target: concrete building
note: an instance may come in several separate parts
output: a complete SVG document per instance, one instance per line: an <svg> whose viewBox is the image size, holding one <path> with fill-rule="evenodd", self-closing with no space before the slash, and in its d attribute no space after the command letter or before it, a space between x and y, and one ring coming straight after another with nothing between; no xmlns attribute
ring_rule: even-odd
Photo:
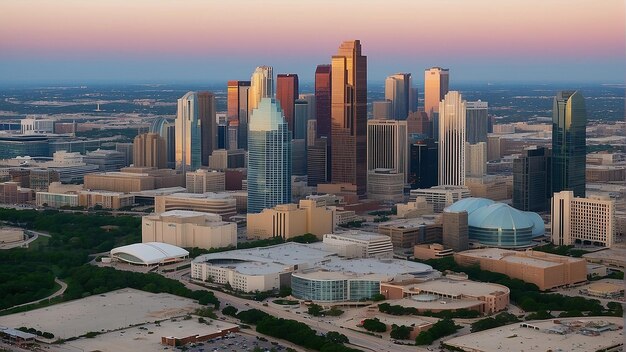
<svg viewBox="0 0 626 352"><path fill-rule="evenodd" d="M100 171L106 172L117 171L125 167L125 156L123 153L112 150L103 150L99 149L94 151L87 153L83 159L86 164L97 165Z"/></svg>
<svg viewBox="0 0 626 352"><path fill-rule="evenodd" d="M186 190L190 193L225 192L225 173L218 171L211 171L204 169L199 169L193 172L187 172L186 177Z"/></svg>
<svg viewBox="0 0 626 352"><path fill-rule="evenodd" d="M247 149L247 134L250 110L248 106L249 102L249 94L251 83L250 81L229 80L227 84L227 119L225 129L231 128L234 135L232 148L228 148L227 143L222 143L221 148L228 149ZM209 164L212 169L213 167Z"/></svg>
<svg viewBox="0 0 626 352"><path fill-rule="evenodd" d="M504 274L511 278L518 279L534 284L542 291L564 286L576 284L587 280L587 268L585 259L555 255L531 250L521 252L494 248L470 250L454 254L454 258L457 263L464 266L479 265L481 269Z"/></svg>
<svg viewBox="0 0 626 352"><path fill-rule="evenodd" d="M35 191L44 191L48 190L49 185L53 182L59 182L60 180L59 174L56 170L52 169L31 169L29 177L30 177L29 183L31 188Z"/></svg>
<svg viewBox="0 0 626 352"><path fill-rule="evenodd" d="M153 167L158 169L167 168L167 152L165 139L156 133L145 133L136 136L133 142L133 165L139 167Z"/></svg>
<svg viewBox="0 0 626 352"><path fill-rule="evenodd" d="M466 143L465 149L466 147L465 168L467 177L481 177L487 174L487 144L484 142L480 142L475 144Z"/></svg>
<svg viewBox="0 0 626 352"><path fill-rule="evenodd" d="M298 138L293 136L296 130L295 119L295 107L296 99L298 99L299 93L299 83L297 74L278 74L276 78L276 100L282 110L289 129L292 133L292 138Z"/></svg>
<svg viewBox="0 0 626 352"><path fill-rule="evenodd" d="M555 194L552 200L552 219L551 226L552 242L557 245L572 245L577 244L592 245L606 247L611 247L615 241L614 237L615 229L615 201L609 198L599 197L589 197L587 198L575 197L573 191L563 191Z"/></svg>
<svg viewBox="0 0 626 352"><path fill-rule="evenodd" d="M126 193L179 186L183 185L182 175L174 170L164 169L131 167L124 168L119 172L112 172L96 173L85 175L84 180L84 185L86 189L103 190Z"/></svg>
<svg viewBox="0 0 626 352"><path fill-rule="evenodd" d="M217 147L217 133L216 110L216 103L215 94L205 91L197 93L198 105L198 119L200 123L201 156L201 163L204 167L209 165L209 157Z"/></svg>
<svg viewBox="0 0 626 352"><path fill-rule="evenodd" d="M389 300L400 300L389 303L415 308L419 312L429 311L434 312L459 310L463 309L477 311L481 314L489 315L506 309L510 300L510 290L505 286L491 283L477 282L461 278L454 275L448 275L447 277L421 282L410 281L382 283L380 288L383 295Z"/></svg>
<svg viewBox="0 0 626 352"><path fill-rule="evenodd" d="M414 250L413 255L416 259L423 260L438 259L451 256L454 254L454 250L450 248L446 248L442 245L437 243L431 244L419 244L414 246Z"/></svg>
<svg viewBox="0 0 626 352"><path fill-rule="evenodd" d="M7 204L21 204L30 203L34 198L35 194L33 190L19 186L19 184L15 182L4 182L0 184L0 203Z"/></svg>
<svg viewBox="0 0 626 352"><path fill-rule="evenodd" d="M384 120L391 119L393 113L392 106L392 102L389 100L384 100L382 101L375 101L372 103L373 117L376 120Z"/></svg>
<svg viewBox="0 0 626 352"><path fill-rule="evenodd" d="M468 249L469 245L468 214L466 211L455 212L451 211L444 211L442 221L443 227L442 229L443 245L457 252L463 251Z"/></svg>
<svg viewBox="0 0 626 352"><path fill-rule="evenodd" d="M367 195L368 199L380 200L392 202L399 202L404 200L404 196L405 174L401 173L397 173L394 169L380 168L368 171Z"/></svg>
<svg viewBox="0 0 626 352"><path fill-rule="evenodd" d="M335 253L341 257L348 258L393 258L393 247L390 236L388 236L357 230L355 231L349 231L332 234L324 234L323 239L324 249Z"/></svg>
<svg viewBox="0 0 626 352"><path fill-rule="evenodd" d="M274 83L273 68L270 66L260 66L255 68L250 81L251 82L249 92L248 108L250 112L258 108L263 98L273 98L274 94Z"/></svg>
<svg viewBox="0 0 626 352"><path fill-rule="evenodd" d="M410 73L396 73L386 78L385 83L385 99L391 103L391 111L390 118L397 120L406 120L409 113L415 111L416 105L416 98L412 83L412 78Z"/></svg>
<svg viewBox="0 0 626 352"><path fill-rule="evenodd" d="M509 176L491 175L480 177L467 177L465 185L469 190L472 197L485 198L495 201L503 201L511 199L513 179Z"/></svg>
<svg viewBox="0 0 626 352"><path fill-rule="evenodd" d="M427 202L425 197L417 197L413 202L409 202L405 204L401 203L396 204L398 218L406 218L404 219L420 217L424 215L433 214L434 212L433 206Z"/></svg>
<svg viewBox="0 0 626 352"><path fill-rule="evenodd" d="M201 138L201 126L199 118L199 107L198 94L195 92L188 92L177 101L177 116L175 122L175 152L176 168L182 170L183 174L189 170L195 170L201 166L202 147Z"/></svg>
<svg viewBox="0 0 626 352"><path fill-rule="evenodd" d="M36 134L54 134L54 127L56 120L49 118L43 118L35 116L31 116L20 120L20 133L25 135Z"/></svg>
<svg viewBox="0 0 626 352"><path fill-rule="evenodd" d="M229 150L223 149L219 149L214 151L209 157L209 168L216 170L223 170L231 168L242 168L246 166L246 157L244 149L233 149Z"/></svg>
<svg viewBox="0 0 626 352"><path fill-rule="evenodd" d="M442 243L442 224L433 216L424 216L416 218L391 221L379 224L378 229L379 233L390 237L394 248L412 248L415 244L428 243Z"/></svg>
<svg viewBox="0 0 626 352"><path fill-rule="evenodd" d="M470 101L466 102L466 140L468 144L476 144L482 142L487 142L488 126L488 102L476 101Z"/></svg>
<svg viewBox="0 0 626 352"><path fill-rule="evenodd" d="M367 167L369 172L380 168L393 170L394 173L401 174L406 179L408 168L408 150L406 121L386 120L367 120Z"/></svg>
<svg viewBox="0 0 626 352"><path fill-rule="evenodd" d="M131 194L107 191L92 191L83 189L82 185L68 185L55 182L50 185L48 192L36 192L36 202L37 206L54 208L69 207L75 207L80 206L86 208L92 208L98 206L104 209L109 209L116 210L131 206L135 203L135 196Z"/></svg>
<svg viewBox="0 0 626 352"><path fill-rule="evenodd" d="M314 234L319 238L328 233L333 233L336 225L335 212L335 207L327 207L324 202L308 199L299 201L299 206L295 204L288 204L278 205L273 208L265 209L261 213L247 215L247 229L249 238L265 238L280 237L287 239L308 233Z"/></svg>
<svg viewBox="0 0 626 352"><path fill-rule="evenodd" d="M433 205L434 212L439 213L443 211L443 209L461 199L469 198L471 194L468 188L464 186L437 186L426 189L415 189L410 191L410 200L413 201L418 197L424 197L427 203Z"/></svg>
<svg viewBox="0 0 626 352"><path fill-rule="evenodd" d="M161 213L173 210L182 210L195 211L220 215L222 218L227 219L237 214L237 205L236 200L230 193L206 193L202 194L188 193L176 193L167 195L159 195L155 196L155 213Z"/></svg>
<svg viewBox="0 0 626 352"><path fill-rule="evenodd" d="M438 157L439 163L439 185L450 185L461 186L465 185L466 164L465 160L466 156L466 103L461 94L455 90L447 93L443 100L439 103L439 112L438 147L439 153Z"/></svg>
<svg viewBox="0 0 626 352"><path fill-rule="evenodd" d="M237 243L237 224L223 221L220 215L193 211L177 210L163 212L159 214L154 214L142 217L142 242L159 242L166 243L185 248L191 248L195 247L207 249L229 247L236 247Z"/></svg>

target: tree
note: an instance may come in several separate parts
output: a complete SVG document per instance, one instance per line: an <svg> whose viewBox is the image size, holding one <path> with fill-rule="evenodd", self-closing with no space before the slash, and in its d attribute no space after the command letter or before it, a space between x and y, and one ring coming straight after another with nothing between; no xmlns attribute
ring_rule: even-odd
<svg viewBox="0 0 626 352"><path fill-rule="evenodd" d="M372 299L372 301L376 302L380 301L384 301L386 298L383 294L377 293L378 294L374 294L371 299Z"/></svg>
<svg viewBox="0 0 626 352"><path fill-rule="evenodd" d="M279 297L286 297L291 295L292 293L292 288L284 285L280 287L279 292Z"/></svg>
<svg viewBox="0 0 626 352"><path fill-rule="evenodd" d="M232 306L229 305L222 309L222 314L235 317L237 313L238 309L236 307Z"/></svg>
<svg viewBox="0 0 626 352"><path fill-rule="evenodd" d="M320 305L313 303L308 308L308 314L309 314L316 317L321 315L323 310L323 309Z"/></svg>
<svg viewBox="0 0 626 352"><path fill-rule="evenodd" d="M345 343L349 343L349 339L344 335L338 332L333 331L329 331L325 336L326 340L333 343L339 343L343 344Z"/></svg>
<svg viewBox="0 0 626 352"><path fill-rule="evenodd" d="M387 330L387 326L383 323L377 318L372 318L374 319L365 319L363 322L363 328L369 331L378 332L384 332Z"/></svg>
<svg viewBox="0 0 626 352"><path fill-rule="evenodd" d="M405 340L410 338L410 334L412 330L412 328L408 326L403 325L399 326L393 323L392 328L390 333L390 337L396 339L401 340Z"/></svg>
<svg viewBox="0 0 626 352"><path fill-rule="evenodd" d="M462 326L457 326L452 319L444 318L433 325L429 330L421 332L416 338L416 345L425 345L432 344L436 340L445 336L452 334L458 330Z"/></svg>

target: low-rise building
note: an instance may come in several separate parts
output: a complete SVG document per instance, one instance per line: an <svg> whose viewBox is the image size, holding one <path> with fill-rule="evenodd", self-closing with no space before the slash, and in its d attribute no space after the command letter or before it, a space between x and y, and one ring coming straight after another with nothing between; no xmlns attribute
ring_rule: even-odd
<svg viewBox="0 0 626 352"><path fill-rule="evenodd" d="M587 267L584 259L556 255L532 250L520 251L508 250L493 248L470 250L454 254L454 258L457 263L464 266L479 265L481 269L504 274L512 278L519 279L536 285L541 290L546 290L576 284L587 280Z"/></svg>
<svg viewBox="0 0 626 352"><path fill-rule="evenodd" d="M353 231L348 231L332 234L324 234L323 239L324 249L337 253L340 257L353 258L393 258L393 246L390 237L383 235L357 230Z"/></svg>
<svg viewBox="0 0 626 352"><path fill-rule="evenodd" d="M223 222L220 215L192 211L176 210L150 215L142 217L142 242L162 242L185 248L191 248L195 247L207 249L213 248L236 247L237 243L237 227L235 223L227 222Z"/></svg>
<svg viewBox="0 0 626 352"><path fill-rule="evenodd" d="M423 260L438 259L451 256L454 254L454 250L450 248L447 248L442 245L437 243L431 244L419 244L414 246L414 256L416 259Z"/></svg>
<svg viewBox="0 0 626 352"><path fill-rule="evenodd" d="M122 168L120 172L110 172L96 173L85 175L84 180L84 185L86 189L103 190L128 193L163 188L182 186L184 182L182 175L174 170L168 169L163 169L135 167Z"/></svg>
<svg viewBox="0 0 626 352"><path fill-rule="evenodd" d="M410 191L410 201L415 201L417 197L424 197L427 203L433 205L435 213L439 213L443 211L443 209L451 205L455 202L461 199L467 198L471 196L470 191L466 186L451 186L445 185L443 186L437 186L426 189L415 189Z"/></svg>
<svg viewBox="0 0 626 352"><path fill-rule="evenodd" d="M434 216L424 216L416 218L393 220L379 224L378 229L379 233L390 237L394 248L412 248L415 244L434 243L442 243L442 223Z"/></svg>
<svg viewBox="0 0 626 352"><path fill-rule="evenodd" d="M213 171L203 169L199 169L195 171L186 173L186 189L190 193L225 192L225 172Z"/></svg>
<svg viewBox="0 0 626 352"><path fill-rule="evenodd" d="M201 194L189 193L175 193L167 195L157 195L155 198L155 212L160 213L172 210L187 210L218 214L227 220L232 216L237 214L237 203L235 198L229 193L205 193Z"/></svg>
<svg viewBox="0 0 626 352"><path fill-rule="evenodd" d="M34 198L34 191L28 188L21 187L18 183L14 182L4 182L0 184L0 203L9 204L23 204L31 202Z"/></svg>
<svg viewBox="0 0 626 352"><path fill-rule="evenodd" d="M433 214L434 210L433 205L427 202L425 197L418 197L413 201L409 202L405 204L403 203L399 203L396 205L398 218L404 218L406 219L419 217L425 215Z"/></svg>
<svg viewBox="0 0 626 352"><path fill-rule="evenodd" d="M614 243L615 221L615 202L608 198L591 196L587 198L575 197L572 191L563 191L555 194L552 200L552 220L551 231L553 243L557 245L589 244L605 247L611 247Z"/></svg>

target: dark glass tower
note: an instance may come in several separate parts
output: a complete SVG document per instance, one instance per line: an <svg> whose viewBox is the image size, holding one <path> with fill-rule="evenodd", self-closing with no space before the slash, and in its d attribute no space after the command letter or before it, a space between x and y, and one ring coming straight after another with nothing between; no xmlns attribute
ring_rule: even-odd
<svg viewBox="0 0 626 352"><path fill-rule="evenodd" d="M556 96L553 103L552 150L551 174L552 182L552 192L559 192L565 190L573 191L576 197L585 197L586 147L586 128L587 116L584 98L579 91L561 91Z"/></svg>
<svg viewBox="0 0 626 352"><path fill-rule="evenodd" d="M408 181L411 186L411 189L423 189L432 187L438 185L438 147L434 139L427 139L411 144L409 152L410 156Z"/></svg>
<svg viewBox="0 0 626 352"><path fill-rule="evenodd" d="M552 195L551 190L550 170L551 164L550 150L542 147L536 147L525 149L523 155L513 161L513 206L519 210L539 212L547 211L549 208L549 201Z"/></svg>
<svg viewBox="0 0 626 352"><path fill-rule="evenodd" d="M299 89L298 74L278 74L276 81L276 99L282 109L290 131L293 133L294 129L295 103L299 96Z"/></svg>

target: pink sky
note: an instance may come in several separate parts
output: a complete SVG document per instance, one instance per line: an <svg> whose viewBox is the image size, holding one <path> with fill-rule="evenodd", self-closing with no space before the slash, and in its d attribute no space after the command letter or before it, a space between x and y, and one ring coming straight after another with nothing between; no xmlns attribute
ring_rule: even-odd
<svg viewBox="0 0 626 352"><path fill-rule="evenodd" d="M625 20L626 10L623 0L390 0L184 0L1 0L0 5L0 60L40 57L55 60L98 59L113 57L120 60L156 57L225 59L255 56L262 58L294 58L313 57L319 60L333 54L343 39L362 39L365 54L379 61L397 57L413 60L417 57L444 60L453 57L469 60L494 59L551 62L567 57L585 61L620 60L626 56Z"/></svg>

